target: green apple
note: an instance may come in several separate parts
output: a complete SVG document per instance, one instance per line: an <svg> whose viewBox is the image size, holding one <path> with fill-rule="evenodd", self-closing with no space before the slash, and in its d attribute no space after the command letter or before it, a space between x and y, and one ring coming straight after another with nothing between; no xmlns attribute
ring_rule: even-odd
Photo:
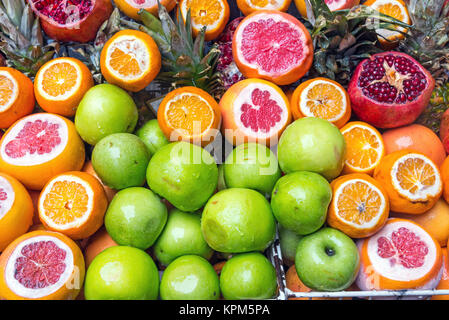
<svg viewBox="0 0 449 320"><path fill-rule="evenodd" d="M161 234L154 245L154 252L157 259L161 264L166 266L179 256L190 254L198 255L208 259L212 256L213 252L204 239L201 229L201 213L189 213L183 212L175 208L170 211L167 222Z"/></svg>
<svg viewBox="0 0 449 320"><path fill-rule="evenodd" d="M156 265L150 256L145 252L136 248L124 246L115 246L106 249L96 256L87 269L84 286L84 295L87 300L153 300L157 299L159 290L159 274Z"/></svg>
<svg viewBox="0 0 449 320"><path fill-rule="evenodd" d="M162 231L167 221L167 208L161 201L161 199L150 190L142 187L132 187L120 191L115 195L110 204L105 215L105 226L109 235L117 244L136 247L145 250L152 246Z"/></svg>
<svg viewBox="0 0 449 320"><path fill-rule="evenodd" d="M175 142L164 146L157 151L149 162L147 170L147 181L150 188L162 197L166 199L174 206L183 211L192 212L202 208L215 190L218 182L218 169L215 160L207 151L200 147L186 142Z"/></svg>
<svg viewBox="0 0 449 320"><path fill-rule="evenodd" d="M213 267L206 259L196 255L185 255L178 258L168 265L162 276L160 288L160 295L162 300L218 300L220 297L220 285L218 276Z"/></svg>
<svg viewBox="0 0 449 320"><path fill-rule="evenodd" d="M323 119L311 117L307 117L296 120L288 126L281 136L278 146L278 159L281 170L285 173L290 173L296 171L309 171L319 173L329 180L333 179L339 175L343 169L345 152L346 147L344 138L339 129L328 121Z"/></svg>
<svg viewBox="0 0 449 320"><path fill-rule="evenodd" d="M245 143L239 145L229 154L224 163L224 179L228 188L247 188L256 190L264 194L271 194L276 181L281 177L281 172L279 168L278 162L276 157L270 149L263 145L255 143Z"/></svg>
<svg viewBox="0 0 449 320"><path fill-rule="evenodd" d="M308 287L314 290L321 291L341 291L349 287L354 281L357 275L359 268L359 255L357 247L352 239L340 231L332 228L324 228L314 233L306 236L298 243L295 260L295 267L301 281Z"/></svg>
<svg viewBox="0 0 449 320"><path fill-rule="evenodd" d="M217 251L230 253L234 253L254 251L261 251L267 248L274 238L276 229L275 220L268 202L260 193L252 189L236 188L230 188L218 192L209 199L203 211L201 222L201 228L205 239L211 248Z"/></svg>
<svg viewBox="0 0 449 320"><path fill-rule="evenodd" d="M82 139L88 143L94 145L108 135L115 133L121 133L125 132L130 133L134 131L138 118L138 111L136 105L130 95L124 90L112 84L100 84L89 89L83 97L77 109L75 117L75 126Z"/></svg>
<svg viewBox="0 0 449 320"><path fill-rule="evenodd" d="M152 119L147 122L141 127L136 131L136 135L144 142L150 152L151 155L153 155L163 146L169 144L169 142L163 133L159 126L157 119Z"/></svg>
<svg viewBox="0 0 449 320"><path fill-rule="evenodd" d="M319 229L324 223L326 219L328 207L332 197L332 190L327 180L317 173L302 171L297 171L286 175L280 178L277 182L274 188L271 199L271 205L274 215L279 223L285 228L295 232L300 235L304 235L312 233Z"/></svg>
<svg viewBox="0 0 449 320"><path fill-rule="evenodd" d="M280 245L282 256L283 261L286 265L290 266L294 264L297 246L299 242L303 237L303 236L284 228L279 224L278 227Z"/></svg>
<svg viewBox="0 0 449 320"><path fill-rule="evenodd" d="M260 253L254 252L250 253L244 253L234 256L225 263L220 276L220 287L224 298L228 300L269 299L275 295L277 288L276 270L268 259Z"/></svg>
<svg viewBox="0 0 449 320"><path fill-rule="evenodd" d="M92 164L95 171L104 184L113 189L120 190L129 187L142 186L145 182L147 166L151 156L145 144L135 135L127 133L116 133L108 136L99 141L95 146L92 153Z"/></svg>

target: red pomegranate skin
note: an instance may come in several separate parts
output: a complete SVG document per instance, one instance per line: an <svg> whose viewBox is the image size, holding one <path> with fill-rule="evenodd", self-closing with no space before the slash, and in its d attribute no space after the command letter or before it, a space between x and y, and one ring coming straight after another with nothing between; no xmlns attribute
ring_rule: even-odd
<svg viewBox="0 0 449 320"><path fill-rule="evenodd" d="M447 153L449 153L449 109L443 113L441 120L439 134L446 152Z"/></svg>
<svg viewBox="0 0 449 320"><path fill-rule="evenodd" d="M391 51L375 54L359 63L352 77L348 87L348 93L350 97L352 108L354 112L361 120L369 123L379 128L394 128L410 124L416 120L428 104L435 85L435 81L428 71L423 67L414 59L408 55L400 52ZM359 79L363 70L363 66L366 61L372 61L379 57L384 57L392 54L395 57L403 57L411 61L417 69L417 72L421 71L424 75L427 82L426 86L414 100L403 103L379 102L365 95L359 85Z"/></svg>
<svg viewBox="0 0 449 320"><path fill-rule="evenodd" d="M34 5L32 0L27 0L33 10L39 17L43 31L51 38L58 41L67 42L77 42L84 43L95 39L98 30L103 23L105 21L109 18L113 10L113 8L111 0L91 0L94 4L91 12L76 25L69 26L67 27L58 23L39 12Z"/></svg>

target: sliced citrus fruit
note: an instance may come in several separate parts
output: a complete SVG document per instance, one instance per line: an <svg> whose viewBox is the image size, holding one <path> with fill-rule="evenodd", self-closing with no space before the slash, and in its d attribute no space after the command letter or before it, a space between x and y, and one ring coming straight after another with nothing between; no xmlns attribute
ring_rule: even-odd
<svg viewBox="0 0 449 320"><path fill-rule="evenodd" d="M101 71L104 77L109 83L114 84L132 92L136 92L142 90L149 85L159 72L161 67L161 56L158 48L153 38L144 32L133 30L123 30L118 32L108 40L102 50L100 60Z"/></svg>
<svg viewBox="0 0 449 320"><path fill-rule="evenodd" d="M77 59L66 57L61 57L48 62L41 67L36 75L34 82L34 90L37 102L41 108L48 112L70 117L75 115L78 106L85 93L94 85L92 74L85 64Z"/></svg>
<svg viewBox="0 0 449 320"><path fill-rule="evenodd" d="M349 96L344 88L338 83L332 80L324 78L314 78L301 83L295 90L291 99L291 108L292 114L295 120L304 117L317 117L327 120L340 128L348 121L351 115L351 108Z"/></svg>
<svg viewBox="0 0 449 320"><path fill-rule="evenodd" d="M333 192L333 197L328 211L327 222L330 226L343 232L352 238L362 238L367 237L375 233L383 227L389 215L389 203L387 194L379 183L374 179L368 175L355 173L342 176L332 181L331 185Z"/></svg>
<svg viewBox="0 0 449 320"><path fill-rule="evenodd" d="M448 253L448 249L446 248L442 248L443 260L443 271L442 276L440 281L435 289L440 290L448 290L449 288L449 266ZM449 295L435 295L431 297L431 300L449 300Z"/></svg>
<svg viewBox="0 0 449 320"><path fill-rule="evenodd" d="M346 124L341 130L346 143L346 147L345 164L343 169L343 173L361 173L372 174L374 170L378 165L385 154L385 149L382 137L378 130L365 122L355 121Z"/></svg>
<svg viewBox="0 0 449 320"><path fill-rule="evenodd" d="M83 143L77 132L73 123L67 119L58 115L47 113L37 113L25 117L13 124L4 135L0 141L0 171L7 173L16 178L26 186L26 188L33 190L41 190L51 177L64 172L80 170L84 164L85 156L85 148Z"/></svg>
<svg viewBox="0 0 449 320"><path fill-rule="evenodd" d="M26 232L32 224L34 210L32 200L29 194L23 185L16 179L9 175L0 172L0 253L15 239Z"/></svg>
<svg viewBox="0 0 449 320"><path fill-rule="evenodd" d="M240 10L245 16L259 10L276 10L286 12L290 6L291 0L237 0L237 5Z"/></svg>
<svg viewBox="0 0 449 320"><path fill-rule="evenodd" d="M311 68L313 57L313 47L311 37L308 31L301 22L294 17L286 13L274 10L262 10L253 13L244 18L235 31L233 39L233 56L236 64L239 69L246 78L260 78L268 80L280 85L285 85L290 84L300 79Z"/></svg>
<svg viewBox="0 0 449 320"><path fill-rule="evenodd" d="M359 4L361 0L325 0L325 2L331 11L343 10L344 9L349 9ZM306 19L308 18L305 0L294 0L296 6L302 17Z"/></svg>
<svg viewBox="0 0 449 320"><path fill-rule="evenodd" d="M291 121L291 116L288 99L280 88L269 81L254 78L240 81L229 88L222 97L220 101L220 106L223 122L222 128L223 134L228 141L236 145L246 142L257 142L266 145L276 145L283 131Z"/></svg>
<svg viewBox="0 0 449 320"><path fill-rule="evenodd" d="M0 297L9 300L74 300L77 296L84 281L85 269L84 259L81 251L74 241L61 233L39 230L27 233L19 237L9 245L0 257Z"/></svg>
<svg viewBox="0 0 449 320"><path fill-rule="evenodd" d="M217 38L223 31L230 17L230 9L227 0L181 0L179 6L183 18L185 21L189 10L190 10L192 30L195 37L205 25L206 27L205 36L205 40L209 41Z"/></svg>
<svg viewBox="0 0 449 320"><path fill-rule="evenodd" d="M444 199L440 198L432 208L424 213L416 215L404 214L392 212L390 216L400 218L411 220L417 223L429 232L439 243L442 247L446 247L449 237L449 205Z"/></svg>
<svg viewBox="0 0 449 320"><path fill-rule="evenodd" d="M443 185L439 169L430 159L423 154L408 150L403 150L394 152L384 157L376 168L373 176L384 188L387 192L390 202L390 207L392 211L402 213L418 214L423 213L432 208L441 196Z"/></svg>
<svg viewBox="0 0 449 320"><path fill-rule="evenodd" d="M131 18L140 21L141 19L138 13L141 8L151 13L156 16L158 16L158 0L114 0L115 5L126 15ZM166 8L168 12L172 10L176 5L177 0L159 0L160 3Z"/></svg>
<svg viewBox="0 0 449 320"><path fill-rule="evenodd" d="M411 22L408 12L406 4L401 0L369 0L364 3L364 5L369 6L379 12L397 19L405 23L410 24ZM404 35L398 31L406 32L406 29L402 27L397 27L397 31L390 30L381 28L376 30L380 42L384 47L389 48L393 47L400 40L404 38Z"/></svg>
<svg viewBox="0 0 449 320"><path fill-rule="evenodd" d="M101 227L108 204L106 194L99 180L88 173L76 171L72 171L53 177L46 185L41 192L38 203L39 217L41 221L47 229L54 231L60 232L76 240L86 238L92 235Z"/></svg>
<svg viewBox="0 0 449 320"><path fill-rule="evenodd" d="M356 283L361 290L391 290L414 289L434 289L440 281L442 273L442 251L440 245L427 231L417 224L409 220L393 218L388 220L384 228L377 233L370 237L359 241L358 245L359 247L361 263L360 270Z"/></svg>
<svg viewBox="0 0 449 320"><path fill-rule="evenodd" d="M35 100L32 81L22 73L12 68L6 67L0 67L0 128L6 129L16 121L24 116L29 114L33 111L35 104Z"/></svg>
<svg viewBox="0 0 449 320"><path fill-rule="evenodd" d="M203 90L195 87L188 86L179 88L172 91L166 95L159 105L157 117L159 125L166 137L171 141L187 141L204 146L212 141L218 132L221 122L221 116L219 106L213 97Z"/></svg>

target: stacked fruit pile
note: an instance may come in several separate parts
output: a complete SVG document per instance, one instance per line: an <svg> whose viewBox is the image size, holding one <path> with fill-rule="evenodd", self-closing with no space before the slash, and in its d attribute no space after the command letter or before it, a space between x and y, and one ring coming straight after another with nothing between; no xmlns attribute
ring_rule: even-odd
<svg viewBox="0 0 449 320"><path fill-rule="evenodd" d="M278 230L288 289L295 291L391 290L449 288L449 267L446 248L449 236L449 117L449 37L448 0L369 0L360 5L358 0L254 0L236 0L237 8L223 0L18 0L0 0L0 53L0 90L0 299L273 299L279 289L276 270L263 253L274 242ZM234 13L246 16L231 20Z"/></svg>

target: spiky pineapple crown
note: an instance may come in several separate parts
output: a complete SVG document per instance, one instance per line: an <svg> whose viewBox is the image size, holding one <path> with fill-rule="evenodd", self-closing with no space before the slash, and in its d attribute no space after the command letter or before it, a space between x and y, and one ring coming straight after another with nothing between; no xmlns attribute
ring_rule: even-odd
<svg viewBox="0 0 449 320"><path fill-rule="evenodd" d="M322 76L338 81L343 85L347 85L350 79L352 72L359 62L373 54L383 50L377 47L378 37L376 30L381 29L385 29L397 31L398 26L407 28L411 26L396 19L381 13L369 7L361 5L350 9L335 11L331 11L324 0L306 0L307 14L314 46L314 62L310 74L311 77Z"/></svg>
<svg viewBox="0 0 449 320"><path fill-rule="evenodd" d="M59 47L59 43L55 42L45 45L40 25L39 20L34 14L28 4L25 4L24 0L0 0L0 51L6 58L7 65L15 68L30 76L34 76L40 67L46 62L52 59Z"/></svg>

